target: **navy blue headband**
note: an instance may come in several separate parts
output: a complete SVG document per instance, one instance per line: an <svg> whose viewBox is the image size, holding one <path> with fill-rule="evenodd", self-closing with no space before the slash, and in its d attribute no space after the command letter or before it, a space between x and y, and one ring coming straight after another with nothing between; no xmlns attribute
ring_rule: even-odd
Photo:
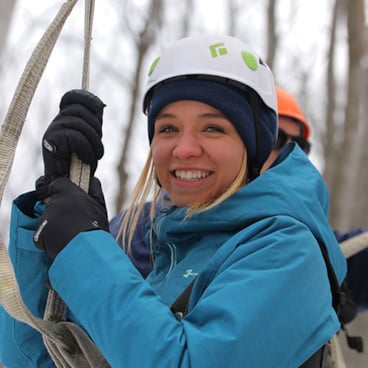
<svg viewBox="0 0 368 368"><path fill-rule="evenodd" d="M158 85L154 90L147 110L148 122L148 136L151 144L154 133L154 126L155 120L162 108L171 103L182 100L192 100L205 103L223 112L235 127L238 133L242 139L247 149L249 162L253 161L256 155L256 142L253 112L246 92L229 84L221 83L203 79L177 79ZM271 152L276 133L277 120L274 111L265 107L261 111L261 138L262 146L260 151L261 155L260 159L263 163Z"/></svg>

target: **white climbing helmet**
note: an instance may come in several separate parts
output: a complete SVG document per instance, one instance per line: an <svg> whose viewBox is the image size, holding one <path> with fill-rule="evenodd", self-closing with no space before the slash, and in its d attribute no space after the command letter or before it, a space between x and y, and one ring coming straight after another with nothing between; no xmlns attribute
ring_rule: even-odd
<svg viewBox="0 0 368 368"><path fill-rule="evenodd" d="M180 40L163 52L160 56L155 59L150 68L148 74L148 79L144 93L143 102L143 109L145 113L150 99L150 93L154 87L169 79L183 76L198 75L212 77L218 77L234 81L251 88L256 92L267 106L277 113L277 100L272 72L269 68L254 52L249 49L247 45L235 37L229 36L201 35L203 36L192 36Z"/></svg>

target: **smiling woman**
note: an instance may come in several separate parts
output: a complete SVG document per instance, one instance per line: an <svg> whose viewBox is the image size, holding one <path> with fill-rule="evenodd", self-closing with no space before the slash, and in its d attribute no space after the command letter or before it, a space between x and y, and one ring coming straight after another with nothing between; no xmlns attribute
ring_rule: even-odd
<svg viewBox="0 0 368 368"><path fill-rule="evenodd" d="M89 195L54 168L66 168L73 147L87 157L94 169L102 153L101 128L103 104L95 95L71 91L64 95L59 113L46 131L43 139L52 144L53 150L43 149L45 174L53 173L40 189L39 180L35 192L25 193L14 201L11 243L8 248L23 280L35 280L23 291L26 303L34 307L36 315L43 313L46 278L72 311L66 316L83 327L112 367L204 367L321 368L329 340L340 327L332 301L331 289L321 248L325 247L337 279L340 283L346 272L346 262L327 219L328 194L322 178L298 146L292 143L286 147L272 169L260 175L260 170L273 148L277 133L276 94L272 74L267 65L242 41L231 36L201 35L179 40L161 53L150 68L143 101L150 151L121 225L123 247L128 250L149 193L153 190L155 194L147 225L147 239L154 259L152 272L144 279L109 231L102 190L97 179L92 176ZM0 322L7 328L0 345L0 358L6 357L9 367L15 360L23 367L49 366L48 356L39 338L24 325L15 325L13 319L0 310ZM192 288L188 302L178 311L171 308L181 293ZM165 206L159 211L161 199L167 200Z"/></svg>

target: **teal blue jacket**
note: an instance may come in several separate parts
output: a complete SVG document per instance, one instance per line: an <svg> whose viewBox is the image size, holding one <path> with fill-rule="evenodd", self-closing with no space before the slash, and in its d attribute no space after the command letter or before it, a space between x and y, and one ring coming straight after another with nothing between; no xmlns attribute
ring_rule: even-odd
<svg viewBox="0 0 368 368"><path fill-rule="evenodd" d="M110 234L102 231L80 233L64 248L51 265L46 255L32 246L32 235L36 227L37 214L31 219L21 206L32 203L31 193L15 201L12 219L12 235L9 247L25 302L36 315L42 315L46 290L44 280L48 277L53 286L114 368L158 367L265 368L296 368L333 336L340 326L332 304L331 292L325 264L318 243L325 245L339 281L346 275L346 262L327 220L328 194L321 176L298 147L290 143L273 167L212 210L194 215L184 222L184 208L171 208L154 221L155 264L152 272L145 281ZM13 320L3 310L0 314L0 359L7 367L52 367L37 332ZM198 274L191 296L188 315L179 322L168 307L191 281Z"/></svg>

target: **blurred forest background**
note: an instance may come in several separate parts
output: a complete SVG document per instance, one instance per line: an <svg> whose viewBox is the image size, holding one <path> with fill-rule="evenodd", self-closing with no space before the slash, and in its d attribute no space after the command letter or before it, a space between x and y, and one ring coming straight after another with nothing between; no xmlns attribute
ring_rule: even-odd
<svg viewBox="0 0 368 368"><path fill-rule="evenodd" d="M141 110L141 96L148 67L163 47L184 36L201 33L231 34L241 38L267 62L273 71L276 83L295 95L299 101L312 126L312 152L310 158L325 178L330 191L330 220L333 227L343 231L358 227L368 228L368 201L366 195L368 184L368 171L365 166L368 159L368 57L368 36L367 5L364 0L312 0L306 1L284 0L102 0L96 0L92 45L90 90L105 102L104 135L105 153L96 174L101 179L104 186L110 217L117 213L130 193L144 162L148 149L145 118ZM83 48L84 2L79 1L66 23L37 90L26 120L0 211L0 231L7 240L10 200L24 191L33 189L35 179L42 173L40 142L43 131L56 114L61 96L67 90L81 86ZM34 48L62 4L64 0L0 0L0 120L4 119L17 83ZM366 352L351 367L367 367Z"/></svg>

